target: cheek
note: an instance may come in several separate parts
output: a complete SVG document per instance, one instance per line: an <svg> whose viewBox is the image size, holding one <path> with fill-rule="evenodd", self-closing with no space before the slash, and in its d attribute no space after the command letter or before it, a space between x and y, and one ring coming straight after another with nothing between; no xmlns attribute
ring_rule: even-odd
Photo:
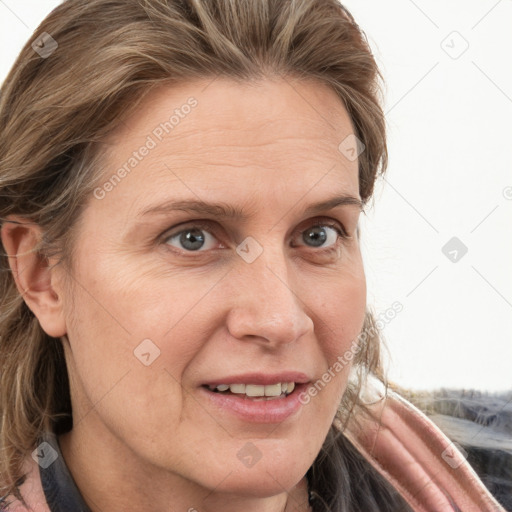
<svg viewBox="0 0 512 512"><path fill-rule="evenodd" d="M111 285L101 296L97 293L94 300L84 290L76 290L74 296L75 306L70 314L72 321L68 333L72 350L72 360L68 365L73 388L73 412L74 422L82 427L100 431L105 426L127 445L133 446L142 458L147 454L153 454L153 459L159 458L152 445L160 434L170 440L179 431L181 422L187 421L186 399L181 386L181 375L192 357L189 346L184 342L171 345L163 343L165 333L173 327L168 309L163 306L164 300L153 304L139 296L137 300L125 296L122 302L118 299L123 292ZM163 440L158 441L160 448L170 450ZM100 305L99 300L108 305L108 311ZM156 318L165 318L169 321L158 323ZM176 331L176 339L185 333Z"/></svg>
<svg viewBox="0 0 512 512"><path fill-rule="evenodd" d="M322 330L323 335L318 338L323 341L324 350L330 366L337 358L356 345L364 323L367 295L366 281L362 264L340 273L339 277L332 280L323 287L322 292L321 305L320 309L321 313L317 323Z"/></svg>
<svg viewBox="0 0 512 512"><path fill-rule="evenodd" d="M67 308L68 334L72 347L72 354L77 386L80 390L83 413L87 415L92 403L104 422L114 427L117 432L125 432L127 439L135 431L145 432L150 440L156 425L165 424L170 431L178 427L179 421L186 418L188 397L182 391L183 376L203 345L211 336L212 323L219 315L219 307L208 302L208 292L219 279L219 275L208 275L190 272L186 278L181 275L139 265L113 258L92 256L95 248L91 247L74 272L73 289L66 303L74 306Z"/></svg>
<svg viewBox="0 0 512 512"><path fill-rule="evenodd" d="M178 382L171 377L162 363L166 354L161 342L164 332L169 331L179 318L180 308L169 307L173 299L162 295L162 290L149 285L134 269L121 271L107 259L102 261L97 258L87 260L74 270L71 290L64 301L68 336L71 347L70 376L74 382L74 391L80 405L73 410L78 416L87 415L94 408L106 422L120 431L127 425L137 428L151 419L156 424L155 411L181 410L181 396ZM180 355L180 344L173 348L174 361L179 362L171 370L179 375L180 367L186 364L187 353ZM167 390L164 404L156 391L163 389ZM158 402L162 407L153 407ZM132 416L130 411L138 411Z"/></svg>
<svg viewBox="0 0 512 512"><path fill-rule="evenodd" d="M322 283L319 293L309 297L314 305L316 315L314 319L316 339L324 361L324 370L307 392L303 397L304 403L314 403L317 409L316 414L317 418L323 416L329 418L333 417L346 389L349 374L358 350L359 336L364 324L366 308L366 281L362 266L353 266L350 270L342 271L335 277Z"/></svg>

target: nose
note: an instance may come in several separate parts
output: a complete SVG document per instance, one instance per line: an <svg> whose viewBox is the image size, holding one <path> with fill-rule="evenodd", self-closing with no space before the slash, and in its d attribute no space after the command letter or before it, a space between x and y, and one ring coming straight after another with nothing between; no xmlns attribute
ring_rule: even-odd
<svg viewBox="0 0 512 512"><path fill-rule="evenodd" d="M308 309L305 298L300 296L292 287L289 269L284 255L264 250L260 257L251 263L243 261L238 262L237 276L232 276L236 281L233 299L234 304L228 315L227 326L231 335L237 339L252 340L268 347L292 343L314 330L313 320L307 313Z"/></svg>

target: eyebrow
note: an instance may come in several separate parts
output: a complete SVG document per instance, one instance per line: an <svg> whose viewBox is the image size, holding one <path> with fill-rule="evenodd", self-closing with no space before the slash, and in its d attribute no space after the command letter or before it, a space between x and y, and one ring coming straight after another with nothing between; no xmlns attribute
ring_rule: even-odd
<svg viewBox="0 0 512 512"><path fill-rule="evenodd" d="M241 219L246 220L249 216L245 211L232 205L221 202L215 203L210 203L199 200L181 200L177 201L168 201L148 208L141 212L138 216L142 216L166 213L174 211L181 211L206 215L210 215L218 218L229 219ZM322 201L315 203L307 207L305 211L305 215L314 215L323 211L330 210L342 206L357 206L361 212L364 206L361 200L351 195L338 195Z"/></svg>

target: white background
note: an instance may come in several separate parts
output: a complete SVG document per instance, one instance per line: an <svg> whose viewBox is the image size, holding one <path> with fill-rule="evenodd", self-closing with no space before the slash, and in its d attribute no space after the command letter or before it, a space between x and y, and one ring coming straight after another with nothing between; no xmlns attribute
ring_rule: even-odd
<svg viewBox="0 0 512 512"><path fill-rule="evenodd" d="M462 387L493 391L512 389L512 13L512 0L420 0L346 0L345 4L366 34L385 79L385 110L388 123L390 163L386 177L378 184L374 205L363 220L363 253L368 283L368 301L380 315L398 300L403 306L403 311L385 325L384 334L391 355L388 364L390 378L401 385L417 389L444 387ZM21 48L45 16L61 2L45 0L0 0L0 80L4 79ZM459 250L456 263L443 254L442 248L452 237L456 237L469 249L463 257Z"/></svg>

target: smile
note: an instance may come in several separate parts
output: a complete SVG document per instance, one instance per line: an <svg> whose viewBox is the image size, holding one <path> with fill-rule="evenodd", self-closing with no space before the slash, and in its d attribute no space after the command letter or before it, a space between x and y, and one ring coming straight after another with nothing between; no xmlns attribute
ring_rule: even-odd
<svg viewBox="0 0 512 512"><path fill-rule="evenodd" d="M232 418L239 421L255 424L271 424L280 423L288 419L295 420L304 407L300 400L300 393L306 389L308 384L290 381L271 384L245 384L241 383L227 384L213 384L200 386L199 390L206 407L212 411L212 415Z"/></svg>
<svg viewBox="0 0 512 512"><path fill-rule="evenodd" d="M269 399L283 398L292 393L295 388L295 382L286 382L284 383L278 383L270 385L245 384L241 383L231 384L221 384L216 386L210 385L208 389L217 393L243 395L247 397L252 397L271 400Z"/></svg>

